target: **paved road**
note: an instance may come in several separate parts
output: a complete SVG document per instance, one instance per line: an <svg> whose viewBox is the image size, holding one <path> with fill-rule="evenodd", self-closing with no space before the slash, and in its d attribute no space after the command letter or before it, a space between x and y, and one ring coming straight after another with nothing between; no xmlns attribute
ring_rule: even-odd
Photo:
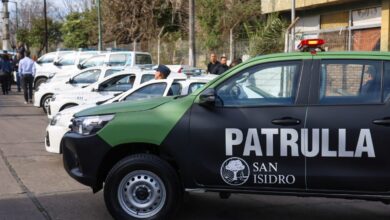
<svg viewBox="0 0 390 220"><path fill-rule="evenodd" d="M42 220L61 219L93 219L97 220L104 219L111 219L104 205L102 193L92 194L90 189L79 184L68 176L63 169L61 155L45 153L43 140L48 120L41 110L24 104L21 95L13 93L12 95L6 96L0 95L0 220L17 219ZM390 219L390 205L385 205L379 202L371 202L356 200L270 196L233 195L229 200L220 200L217 194L210 193L206 194L193 194L186 198L176 220L234 220L257 219L344 219Z"/></svg>

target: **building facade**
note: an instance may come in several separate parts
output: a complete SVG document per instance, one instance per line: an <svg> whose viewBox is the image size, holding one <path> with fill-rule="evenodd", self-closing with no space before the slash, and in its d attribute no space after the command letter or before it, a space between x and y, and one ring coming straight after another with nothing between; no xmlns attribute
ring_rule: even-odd
<svg viewBox="0 0 390 220"><path fill-rule="evenodd" d="M390 27L389 29L390 17L390 0L300 0L296 0L296 16L300 18L296 24L295 28L296 32L295 41L297 45L301 39L316 38L320 38L325 39L326 43L325 49L329 51L349 50L354 51L389 51ZM262 0L262 13L267 14L277 12L289 19L291 10L291 0Z"/></svg>

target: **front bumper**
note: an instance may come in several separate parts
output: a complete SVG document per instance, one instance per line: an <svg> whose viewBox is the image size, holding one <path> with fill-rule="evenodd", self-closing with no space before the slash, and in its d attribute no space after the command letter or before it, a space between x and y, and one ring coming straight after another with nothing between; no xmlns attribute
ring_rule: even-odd
<svg viewBox="0 0 390 220"><path fill-rule="evenodd" d="M61 153L61 140L65 133L69 131L69 127L59 126L56 125L54 126L49 125L46 130L45 144L45 148L47 152L54 153Z"/></svg>
<svg viewBox="0 0 390 220"><path fill-rule="evenodd" d="M34 99L32 100L34 100L33 104L34 106L40 108L38 107L42 107L40 101L41 103L41 100L44 94L42 91L41 93L39 89L38 91L36 91L32 94L34 94Z"/></svg>
<svg viewBox="0 0 390 220"><path fill-rule="evenodd" d="M93 189L100 188L101 184L98 181L99 168L105 156L111 147L97 135L83 136L73 132L69 132L64 135L61 143L63 155L64 168L72 178L85 185L89 186Z"/></svg>

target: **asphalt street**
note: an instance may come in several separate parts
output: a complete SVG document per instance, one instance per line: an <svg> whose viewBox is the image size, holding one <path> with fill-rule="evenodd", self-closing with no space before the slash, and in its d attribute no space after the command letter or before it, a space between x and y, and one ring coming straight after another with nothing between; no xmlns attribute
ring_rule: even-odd
<svg viewBox="0 0 390 220"><path fill-rule="evenodd" d="M22 95L15 92L8 96L0 95L0 220L19 219L39 220L70 219L112 219L105 208L102 191L94 195L90 189L78 183L68 176L63 168L61 155L47 153L44 149L44 135L48 120L41 110L29 105L23 104ZM181 220L195 220L200 219L209 220L278 219L368 219L390 219L390 205L386 205L380 202L372 202L357 200L289 197L279 196L247 195L234 195L228 200L219 199L218 195L214 193L191 194L184 201L176 219Z"/></svg>

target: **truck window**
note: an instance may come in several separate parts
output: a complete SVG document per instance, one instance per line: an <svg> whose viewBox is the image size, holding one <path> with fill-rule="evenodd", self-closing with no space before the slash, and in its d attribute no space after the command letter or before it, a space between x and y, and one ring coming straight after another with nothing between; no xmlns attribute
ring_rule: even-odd
<svg viewBox="0 0 390 220"><path fill-rule="evenodd" d="M135 57L135 62L137 65L148 64L152 64L152 60L150 55L146 54L136 54Z"/></svg>
<svg viewBox="0 0 390 220"><path fill-rule="evenodd" d="M143 83L154 79L154 74L145 74L143 75L142 76L140 83L141 81L141 85Z"/></svg>
<svg viewBox="0 0 390 220"><path fill-rule="evenodd" d="M111 66L123 66L130 62L128 61L131 60L131 54L112 54L109 56L109 60L108 65Z"/></svg>
<svg viewBox="0 0 390 220"><path fill-rule="evenodd" d="M300 61L296 61L292 62L281 62L255 66L238 73L234 76L223 83L216 89L217 97L217 106L234 107L272 105L289 105L294 104L298 85L300 69Z"/></svg>
<svg viewBox="0 0 390 220"><path fill-rule="evenodd" d="M182 88L182 87L180 83L174 82L169 89L167 95L170 96L176 96L181 94Z"/></svg>
<svg viewBox="0 0 390 220"><path fill-rule="evenodd" d="M37 63L42 64L50 63L54 62L54 60L56 56L56 54L54 53L49 53L44 55L38 59Z"/></svg>
<svg viewBox="0 0 390 220"><path fill-rule="evenodd" d="M119 69L107 69L105 73L104 77L106 77L118 72L123 71Z"/></svg>
<svg viewBox="0 0 390 220"><path fill-rule="evenodd" d="M63 66L74 65L75 63L76 55L73 53L69 53L71 54L65 54L64 57L63 55L59 61L58 60L59 65Z"/></svg>
<svg viewBox="0 0 390 220"><path fill-rule="evenodd" d="M165 83L156 83L148 85L137 90L125 98L126 101L131 100L139 100L148 98L161 97L162 97L167 86L168 85L164 82Z"/></svg>
<svg viewBox="0 0 390 220"><path fill-rule="evenodd" d="M191 83L189 87L188 94L190 94L194 92L196 90L204 86L206 83L196 82L198 83Z"/></svg>
<svg viewBox="0 0 390 220"><path fill-rule="evenodd" d="M99 87L99 91L126 91L132 88L134 81L135 76L133 75L122 75L114 77L112 79L108 80L100 85Z"/></svg>
<svg viewBox="0 0 390 220"><path fill-rule="evenodd" d="M87 68L95 66L102 66L104 64L105 56L106 55L101 55L97 56L94 56L84 61L86 62L82 63L83 68Z"/></svg>
<svg viewBox="0 0 390 220"><path fill-rule="evenodd" d="M320 104L350 104L373 103L381 103L381 73L380 62L374 61L350 60L325 60L321 62L320 77Z"/></svg>
<svg viewBox="0 0 390 220"><path fill-rule="evenodd" d="M85 83L90 84L96 82L99 78L101 71L101 70L96 69L94 70L89 70L81 73L74 77L73 80L72 84L79 83Z"/></svg>

